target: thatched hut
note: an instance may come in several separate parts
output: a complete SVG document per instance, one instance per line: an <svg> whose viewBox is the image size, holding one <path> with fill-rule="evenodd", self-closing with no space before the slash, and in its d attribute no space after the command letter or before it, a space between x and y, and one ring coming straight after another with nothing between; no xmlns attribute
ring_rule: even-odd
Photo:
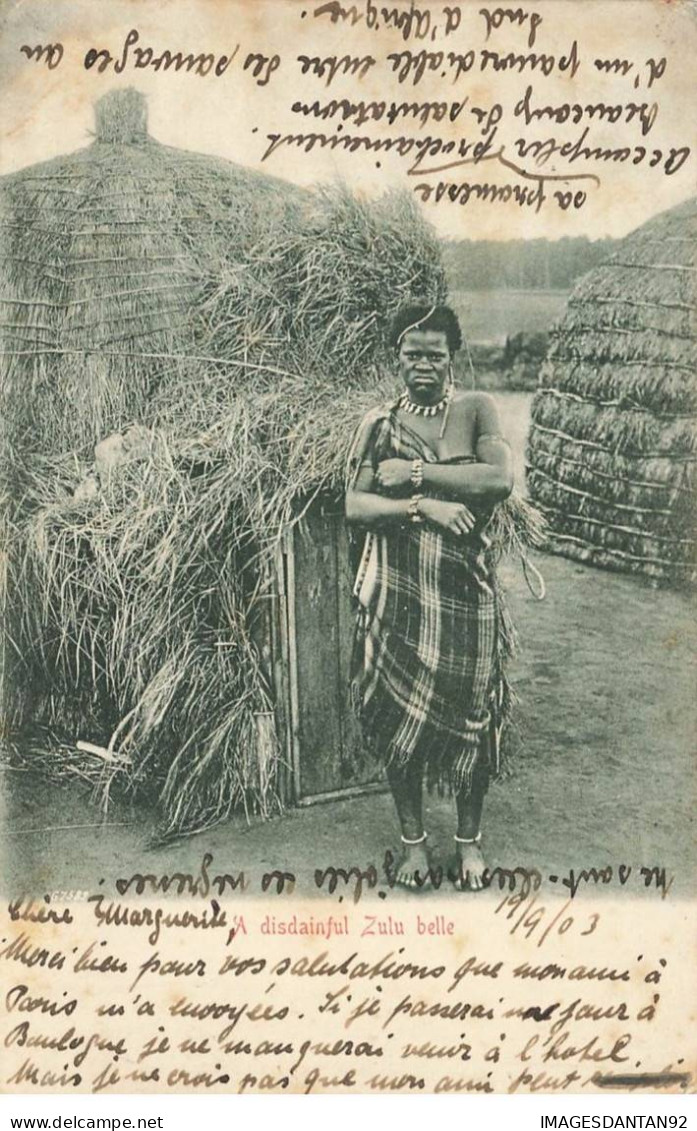
<svg viewBox="0 0 697 1131"><path fill-rule="evenodd" d="M384 385L383 331L395 307L410 293L444 296L444 279L437 242L408 198L389 196L368 206L341 189L306 193L219 160L164 147L148 136L142 96L121 90L98 103L95 141L83 150L5 177L0 184L0 314L7 571L4 715L20 738L18 757L33 749L36 768L82 775L108 791L115 780L158 798L164 833L204 827L238 806L268 814L285 801L330 792L332 784L314 770L328 746L338 786L371 778L370 770L354 773L359 747L344 709L342 672L348 636L344 534L332 489L340 480L348 432ZM315 761L299 768L297 751L305 743Z"/></svg>
<svg viewBox="0 0 697 1131"><path fill-rule="evenodd" d="M697 198L656 217L626 238L607 262L584 277L572 292L565 315L555 328L533 404L528 453L529 491L549 520L550 548L563 555L608 568L635 572L676 584L694 580L696 567L697 461L697 309L694 302L697 277Z"/></svg>
<svg viewBox="0 0 697 1131"><path fill-rule="evenodd" d="M300 194L289 185L222 161L160 145L147 134L145 99L132 89L106 95L95 107L95 141L86 148L3 178L0 196L0 220L2 235L2 279L3 396L8 406L9 440L26 451L62 451L97 441L127 421L140 419L144 402L196 351L196 310L207 281L221 278L233 247L238 261L264 232L295 223Z"/></svg>

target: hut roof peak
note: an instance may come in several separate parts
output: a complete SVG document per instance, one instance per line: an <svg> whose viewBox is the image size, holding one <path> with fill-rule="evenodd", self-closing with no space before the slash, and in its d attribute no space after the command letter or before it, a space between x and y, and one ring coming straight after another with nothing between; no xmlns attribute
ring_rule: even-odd
<svg viewBox="0 0 697 1131"><path fill-rule="evenodd" d="M111 90L101 97L95 104L96 141L102 143L134 145L142 145L149 142L147 101L143 93L130 87L125 89Z"/></svg>

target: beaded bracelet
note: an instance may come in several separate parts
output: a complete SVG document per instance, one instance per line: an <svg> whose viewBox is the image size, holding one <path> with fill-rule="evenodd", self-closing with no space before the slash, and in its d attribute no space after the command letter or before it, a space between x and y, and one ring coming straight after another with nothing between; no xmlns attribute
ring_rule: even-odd
<svg viewBox="0 0 697 1131"><path fill-rule="evenodd" d="M410 480L413 487L418 491L423 486L424 474L423 459L417 458L412 461Z"/></svg>
<svg viewBox="0 0 697 1131"><path fill-rule="evenodd" d="M416 494L411 497L407 513L409 520L414 523L423 523L424 521L423 515L419 511L419 505L423 497L421 494Z"/></svg>

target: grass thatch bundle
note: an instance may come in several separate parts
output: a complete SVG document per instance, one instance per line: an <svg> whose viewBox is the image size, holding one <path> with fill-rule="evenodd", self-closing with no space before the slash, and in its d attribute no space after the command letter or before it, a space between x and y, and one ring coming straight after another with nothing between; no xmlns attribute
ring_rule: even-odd
<svg viewBox="0 0 697 1131"><path fill-rule="evenodd" d="M442 295L444 286L436 242L409 204L393 198L368 207L344 192L304 194L229 164L161 147L142 131L142 101L129 93L108 98L98 109L98 136L89 149L6 178L0 194L4 242L2 262L3 403L8 561L5 711L17 729L41 721L63 743L82 739L107 749L106 759L85 752L85 765L105 767L161 794L165 831L199 827L220 818L240 803L266 813L274 807L280 753L265 723L273 706L271 689L253 640L253 621L268 578L268 550L303 500L340 478L348 431L375 396L384 330L394 307L412 291Z"/></svg>
<svg viewBox="0 0 697 1131"><path fill-rule="evenodd" d="M695 304L697 277L697 200L692 200L655 218L624 240L610 260L584 277L573 291L565 315L555 328L533 405L528 455L528 481L531 494L549 520L551 549L580 560L678 583L694 580L696 567L697 439L697 314Z"/></svg>

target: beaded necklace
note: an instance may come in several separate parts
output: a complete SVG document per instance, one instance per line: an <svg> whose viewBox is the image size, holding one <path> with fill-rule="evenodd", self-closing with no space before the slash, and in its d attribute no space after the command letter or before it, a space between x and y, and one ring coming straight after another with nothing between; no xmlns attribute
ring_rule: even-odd
<svg viewBox="0 0 697 1131"><path fill-rule="evenodd" d="M425 417L432 417L443 411L446 407L450 399L450 394L448 391L439 402L431 405L423 405L413 401L406 390L399 398L398 403L399 407L408 413L416 415L421 415Z"/></svg>
<svg viewBox="0 0 697 1131"><path fill-rule="evenodd" d="M442 412L444 413L438 439L443 439L447 425L453 388L452 382L440 401L432 405L422 405L411 400L407 390L401 394L397 403L405 412L426 417L432 417Z"/></svg>

